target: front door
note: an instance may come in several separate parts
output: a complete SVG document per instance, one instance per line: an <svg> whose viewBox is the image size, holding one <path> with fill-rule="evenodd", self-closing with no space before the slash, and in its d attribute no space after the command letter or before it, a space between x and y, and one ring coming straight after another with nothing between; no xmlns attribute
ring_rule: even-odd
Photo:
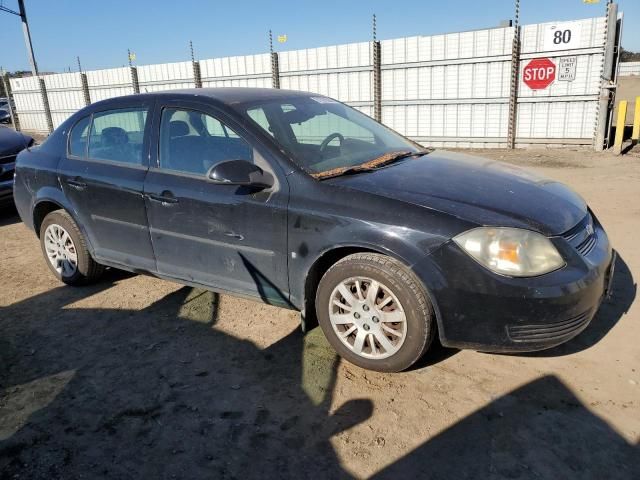
<svg viewBox="0 0 640 480"><path fill-rule="evenodd" d="M151 155L152 166L146 178L144 187L151 237L159 273L217 289L258 297L269 303L288 305L288 293L286 215L288 188L286 180L279 170L265 160L262 154L245 139L248 135L241 128L210 107L196 104L187 106L182 103L167 103L160 108L154 133L158 146ZM206 173L213 165L223 160L249 160L270 171L276 180L274 187L259 191L245 187L214 184L207 179Z"/></svg>
<svg viewBox="0 0 640 480"><path fill-rule="evenodd" d="M97 112L78 121L70 132L67 156L61 160L58 171L62 188L72 205L76 215L93 248L96 259L119 264L132 268L153 271L155 266L142 193L145 175L148 169L147 160L148 141L145 129L150 105L139 105Z"/></svg>

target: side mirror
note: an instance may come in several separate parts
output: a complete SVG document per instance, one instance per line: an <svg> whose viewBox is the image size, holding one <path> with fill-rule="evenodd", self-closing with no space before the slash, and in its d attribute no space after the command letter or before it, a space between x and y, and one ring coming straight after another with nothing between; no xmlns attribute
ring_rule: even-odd
<svg viewBox="0 0 640 480"><path fill-rule="evenodd" d="M228 160L215 165L208 171L208 177L213 183L231 185L247 186L259 188L270 188L274 183L272 175L262 170L261 168L250 162L245 160Z"/></svg>

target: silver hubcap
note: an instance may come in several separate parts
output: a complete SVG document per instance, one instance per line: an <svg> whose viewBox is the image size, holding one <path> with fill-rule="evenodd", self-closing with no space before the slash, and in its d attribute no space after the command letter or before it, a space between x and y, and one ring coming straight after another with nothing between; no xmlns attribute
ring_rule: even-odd
<svg viewBox="0 0 640 480"><path fill-rule="evenodd" d="M352 277L341 282L333 291L330 298L329 313L331 323L336 334L343 344L359 356L371 359L382 359L392 356L401 348L405 340L407 325L405 313L397 298L388 287L378 281L365 277Z"/></svg>
<svg viewBox="0 0 640 480"><path fill-rule="evenodd" d="M61 276L66 277L72 276L77 270L77 251L71 237L64 228L56 224L52 224L45 229L44 243L47 256L52 266Z"/></svg>

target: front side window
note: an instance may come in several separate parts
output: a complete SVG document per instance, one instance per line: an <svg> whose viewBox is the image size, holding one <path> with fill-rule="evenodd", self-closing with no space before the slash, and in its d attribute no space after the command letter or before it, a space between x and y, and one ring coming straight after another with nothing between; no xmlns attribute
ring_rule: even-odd
<svg viewBox="0 0 640 480"><path fill-rule="evenodd" d="M248 110L247 112L250 117L261 127L269 134L272 136L275 136L271 128L268 120L264 111L262 107L257 107Z"/></svg>
<svg viewBox="0 0 640 480"><path fill-rule="evenodd" d="M289 99L277 100L268 100L259 104L253 104L242 112L253 122L274 137L280 145L302 168L311 173L319 173L341 168L356 166L393 153L414 153L420 150L415 144L358 111L352 108L326 97L314 96L305 97L297 96Z"/></svg>
<svg viewBox="0 0 640 480"><path fill-rule="evenodd" d="M144 133L147 117L147 108L128 108L101 112L94 114L90 135L88 156L93 159L108 160L137 165L143 165L143 147Z"/></svg>
<svg viewBox="0 0 640 480"><path fill-rule="evenodd" d="M173 108L165 108L162 113L160 132L160 149L159 153L160 167L165 169L194 174L206 174L212 166L226 160L244 160L253 161L253 150L249 144L225 124L214 117L205 113L193 110Z"/></svg>
<svg viewBox="0 0 640 480"><path fill-rule="evenodd" d="M91 116L87 116L77 122L71 131L69 142L69 154L78 157L85 157L86 155L87 142L89 135L89 131Z"/></svg>

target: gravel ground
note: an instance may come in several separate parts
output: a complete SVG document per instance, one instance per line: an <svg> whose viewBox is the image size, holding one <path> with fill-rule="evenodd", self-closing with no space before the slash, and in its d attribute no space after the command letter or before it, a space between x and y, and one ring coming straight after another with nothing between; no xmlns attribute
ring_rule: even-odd
<svg viewBox="0 0 640 480"><path fill-rule="evenodd" d="M517 164L569 184L587 199L607 229L619 254L612 299L603 305L589 328L573 341L549 351L525 355L495 355L434 347L415 369L397 375L364 371L337 358L317 328L303 337L297 313L244 300L184 287L154 278L110 271L98 285L80 288L64 287L49 274L35 237L11 210L0 213L0 326L0 478L56 479L95 478L412 478L637 478L640 470L640 318L634 277L640 272L640 251L637 246L640 223L640 160L580 150L479 151L479 154Z"/></svg>

